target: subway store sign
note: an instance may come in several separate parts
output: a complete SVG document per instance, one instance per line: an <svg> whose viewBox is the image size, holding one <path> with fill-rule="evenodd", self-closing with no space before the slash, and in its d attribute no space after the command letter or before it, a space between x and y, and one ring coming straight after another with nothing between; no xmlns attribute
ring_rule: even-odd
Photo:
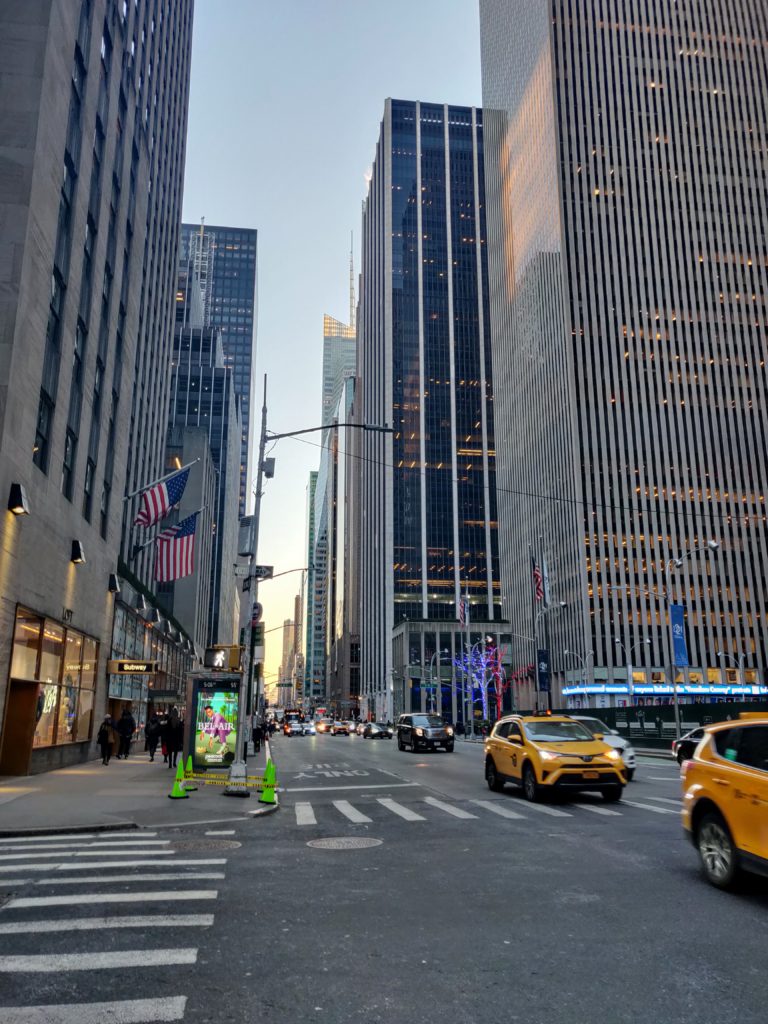
<svg viewBox="0 0 768 1024"><path fill-rule="evenodd" d="M129 674L153 674L158 671L159 663L155 661L108 660L107 669L108 674L116 675Z"/></svg>

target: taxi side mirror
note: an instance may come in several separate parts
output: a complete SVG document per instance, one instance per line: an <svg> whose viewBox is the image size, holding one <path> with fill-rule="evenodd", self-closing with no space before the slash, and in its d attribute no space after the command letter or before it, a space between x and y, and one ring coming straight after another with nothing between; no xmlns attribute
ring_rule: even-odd
<svg viewBox="0 0 768 1024"><path fill-rule="evenodd" d="M604 734L602 733L597 733L593 734L593 736L594 740L599 741L605 740L604 739Z"/></svg>

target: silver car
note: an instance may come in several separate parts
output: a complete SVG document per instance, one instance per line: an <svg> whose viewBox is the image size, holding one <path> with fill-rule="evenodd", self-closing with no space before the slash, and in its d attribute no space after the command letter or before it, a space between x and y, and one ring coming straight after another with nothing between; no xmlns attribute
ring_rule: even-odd
<svg viewBox="0 0 768 1024"><path fill-rule="evenodd" d="M636 758L634 749L629 740L621 736L617 730L610 727L600 719L591 716L575 715L568 716L582 723L593 735L602 734L605 743L620 752L626 769L626 776L628 781L632 781L636 766Z"/></svg>

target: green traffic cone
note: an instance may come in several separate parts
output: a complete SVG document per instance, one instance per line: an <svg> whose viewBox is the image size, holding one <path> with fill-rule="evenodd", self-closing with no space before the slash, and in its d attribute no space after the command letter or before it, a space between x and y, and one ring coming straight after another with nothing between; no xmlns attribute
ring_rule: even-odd
<svg viewBox="0 0 768 1024"><path fill-rule="evenodd" d="M186 768L184 774L184 791L191 792L197 791L198 787L193 780L194 776L191 754L189 754L187 759Z"/></svg>
<svg viewBox="0 0 768 1024"><path fill-rule="evenodd" d="M273 762L268 758L263 777L263 786L259 802L267 804L273 804L277 803L275 790L276 782L276 770Z"/></svg>
<svg viewBox="0 0 768 1024"><path fill-rule="evenodd" d="M189 798L189 794L184 790L184 774L183 763L179 762L175 779L171 792L167 796L172 799L176 799Z"/></svg>

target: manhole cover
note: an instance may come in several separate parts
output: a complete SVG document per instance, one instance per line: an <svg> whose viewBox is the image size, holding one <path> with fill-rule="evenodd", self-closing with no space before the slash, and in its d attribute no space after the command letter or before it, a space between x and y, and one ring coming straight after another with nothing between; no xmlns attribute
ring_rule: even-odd
<svg viewBox="0 0 768 1024"><path fill-rule="evenodd" d="M307 843L308 847L323 849L338 850L364 849L382 845L383 840L361 837L339 837L337 838L332 838L312 840Z"/></svg>
<svg viewBox="0 0 768 1024"><path fill-rule="evenodd" d="M231 840L204 839L197 840L177 840L173 841L173 848L177 851L210 851L239 848L242 843Z"/></svg>

